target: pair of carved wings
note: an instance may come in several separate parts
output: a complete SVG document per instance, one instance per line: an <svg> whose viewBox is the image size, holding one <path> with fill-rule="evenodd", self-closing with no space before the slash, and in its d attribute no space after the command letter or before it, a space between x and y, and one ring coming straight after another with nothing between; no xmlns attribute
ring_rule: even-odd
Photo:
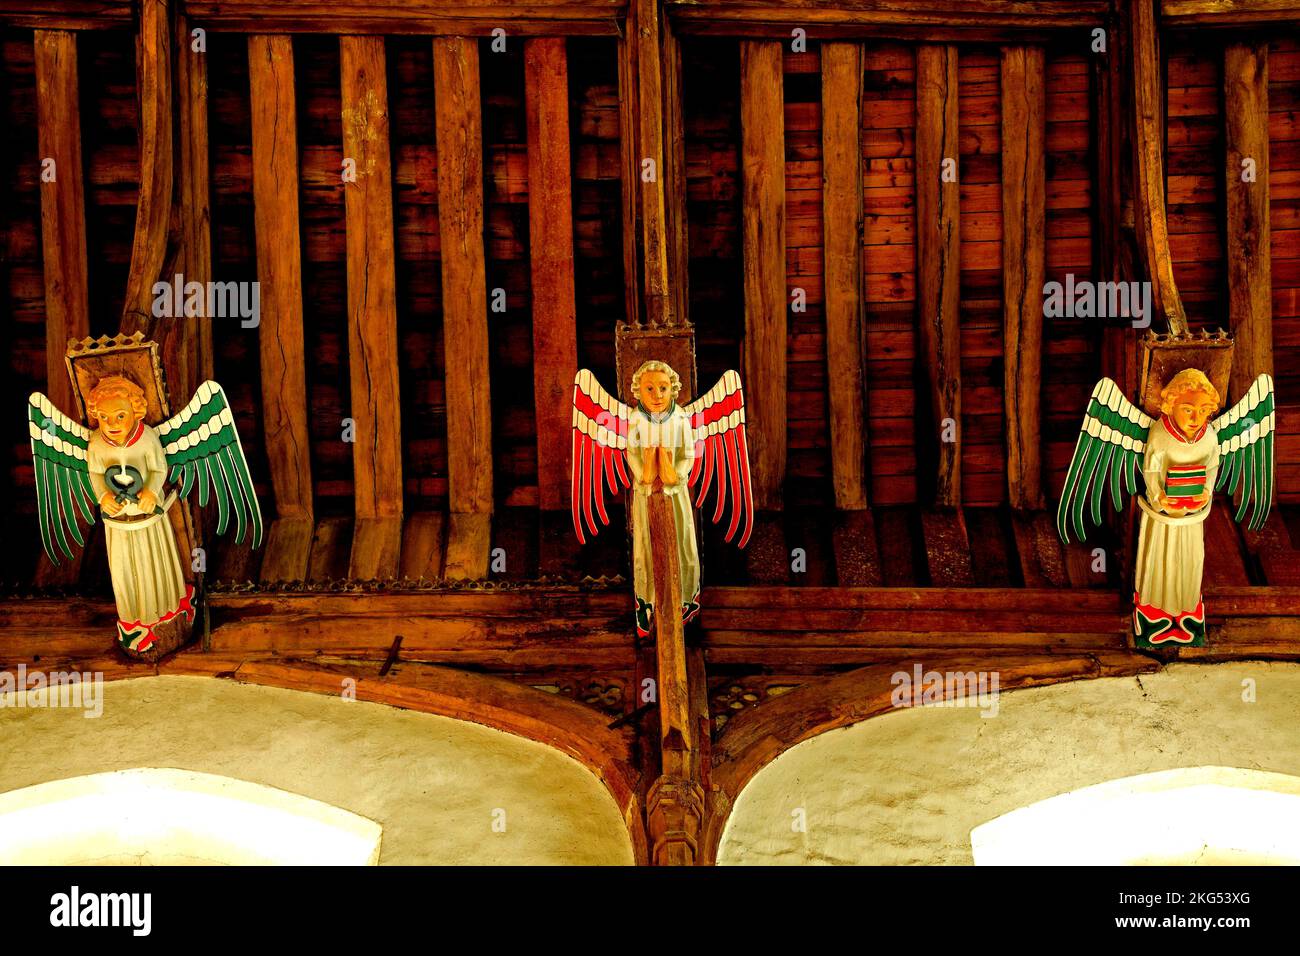
<svg viewBox="0 0 1300 956"><path fill-rule="evenodd" d="M201 507L214 497L218 512L217 534L224 533L233 515L239 543L251 526L254 548L261 543L263 528L262 516L226 394L216 382L204 381L186 407L156 427L168 466L168 481L180 484L179 495L184 498L197 486ZM98 506L89 475L88 446L92 432L57 410L46 396L36 391L29 398L28 417L34 463L40 531L45 551L54 563L60 563L56 549L70 559L69 538L81 547L85 543L75 515L78 511L87 525L93 524Z"/></svg>
<svg viewBox="0 0 1300 956"><path fill-rule="evenodd" d="M731 517L725 540L730 542L744 521L738 546L744 548L752 531L754 513L745 429L745 411L740 376L729 369L713 387L683 409L689 417L694 446L694 460L687 487L698 489L694 504L700 507L711 487L717 487L713 522L719 523L729 500ZM592 510L604 525L609 524L604 502L604 485L613 494L631 486L624 459L628 444L629 420L634 410L609 394L590 371L583 368L575 377L572 422L573 438L571 484L571 504L575 533L584 544L583 518L592 536L598 533Z"/></svg>
<svg viewBox="0 0 1300 956"><path fill-rule="evenodd" d="M1101 504L1108 487L1115 510L1122 510L1121 486L1130 494L1136 493L1136 475L1141 471L1147 437L1155 420L1129 402L1116 382L1104 377L1094 388L1066 478L1057 514L1057 529L1063 541L1069 542L1068 530L1071 523L1079 540L1086 537L1085 513L1094 525L1101 524ZM1218 438L1219 462L1215 491L1227 486L1227 494L1234 495L1242 488L1235 520L1241 522L1251 504L1253 508L1247 527L1258 531L1267 519L1273 498L1275 413L1273 379L1263 373L1235 405L1212 422Z"/></svg>

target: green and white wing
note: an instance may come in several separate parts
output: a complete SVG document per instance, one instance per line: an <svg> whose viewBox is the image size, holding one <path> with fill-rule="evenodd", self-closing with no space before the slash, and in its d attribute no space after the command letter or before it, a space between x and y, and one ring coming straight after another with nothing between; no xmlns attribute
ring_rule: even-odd
<svg viewBox="0 0 1300 956"><path fill-rule="evenodd" d="M88 430L59 411L44 394L36 392L30 395L28 413L41 539L46 553L56 565L60 563L55 548L70 560L72 556L68 538L83 548L85 543L74 512L79 512L88 526L95 521L96 496L90 483L87 451L90 434Z"/></svg>
<svg viewBox="0 0 1300 956"><path fill-rule="evenodd" d="M1057 527L1061 539L1068 543L1068 527L1072 523L1078 539L1086 538L1084 515L1089 511L1093 525L1101 525L1101 503L1108 485L1115 510L1122 511L1121 483L1130 495L1137 492L1136 477L1141 468L1146 442L1153 420L1125 398L1120 387L1109 378L1102 378L1094 388L1069 468L1058 508Z"/></svg>
<svg viewBox="0 0 1300 956"><path fill-rule="evenodd" d="M1219 444L1219 461L1216 491L1226 484L1228 495L1235 495L1240 485L1241 491L1235 520L1241 522L1252 501L1254 508L1247 527L1253 530L1262 529L1271 508L1274 489L1274 456L1275 410L1273 378L1262 373L1239 402L1213 422Z"/></svg>
<svg viewBox="0 0 1300 956"><path fill-rule="evenodd" d="M169 468L170 481L179 485L182 498L198 487L200 506L207 506L210 494L218 509L217 534L224 534L233 514L236 530L236 540L241 543L251 525L254 547L261 545L263 521L246 460L226 395L217 382L205 381L186 407L158 426L157 430Z"/></svg>

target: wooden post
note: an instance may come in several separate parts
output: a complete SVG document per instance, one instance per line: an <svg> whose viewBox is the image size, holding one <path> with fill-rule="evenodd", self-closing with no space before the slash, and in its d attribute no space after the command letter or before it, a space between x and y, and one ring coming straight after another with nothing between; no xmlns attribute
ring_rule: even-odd
<svg viewBox="0 0 1300 956"><path fill-rule="evenodd" d="M46 314L46 393L56 407L71 413L76 406L64 356L70 340L89 336L88 275L76 33L70 31L37 29L33 37L40 172L41 228ZM42 586L74 584L79 578L84 549L73 548L72 558L54 566L43 552L39 556L36 582ZM46 162L52 178L46 180Z"/></svg>
<svg viewBox="0 0 1300 956"><path fill-rule="evenodd" d="M743 363L754 503L759 510L780 510L786 463L787 437L787 310L786 289L783 83L781 43L772 41L741 41L741 122L743 203L742 216L745 316Z"/></svg>
<svg viewBox="0 0 1300 956"><path fill-rule="evenodd" d="M681 612L680 569L672 507L657 480L648 502L655 599L656 643L658 671L657 693L660 731L661 773L651 790L646 804L654 865L691 865L695 862L703 813L703 789L699 786L697 764L693 757L693 733L689 682Z"/></svg>
<svg viewBox="0 0 1300 956"><path fill-rule="evenodd" d="M179 15L176 19L176 55L178 115L179 188L183 272L187 280L205 284L212 279L209 156L207 55L193 49L187 16ZM196 325L191 332L193 346L184 364L185 378L170 384L189 395L204 381L214 378L211 318L189 319Z"/></svg>
<svg viewBox="0 0 1300 956"><path fill-rule="evenodd" d="M533 367L540 507L545 510L565 510L571 449L571 395L578 361L575 304L567 55L564 37L526 39L525 43L525 81L529 169L529 213L532 290Z"/></svg>
<svg viewBox="0 0 1300 956"><path fill-rule="evenodd" d="M455 411L448 415L447 430L450 518L445 572L448 577L480 578L486 575L493 496L485 259L483 240L483 166L478 45L474 38L438 38L433 41L440 230L441 234L447 405Z"/></svg>
<svg viewBox="0 0 1300 956"><path fill-rule="evenodd" d="M1271 236L1269 182L1268 42L1228 43L1224 55L1226 143L1226 193L1229 311L1235 346L1228 404L1237 402L1261 373L1273 373L1271 262Z"/></svg>
<svg viewBox="0 0 1300 956"><path fill-rule="evenodd" d="M137 36L137 79L139 104L140 180L135 229L120 331L128 334L139 331L158 342L169 377L174 371L174 352L165 327L152 318L152 288L162 271L167 247L167 231L172 205L173 163L171 25L169 15L169 0L140 0L140 31ZM168 325L184 326L164 319Z"/></svg>
<svg viewBox="0 0 1300 956"><path fill-rule="evenodd" d="M1135 220L1148 277L1152 284L1154 307L1166 320L1170 334L1187 333L1187 321L1173 275L1173 262L1168 243L1164 160L1163 93L1153 0L1132 0L1129 4L1134 121L1135 181Z"/></svg>
<svg viewBox="0 0 1300 956"><path fill-rule="evenodd" d="M651 326L676 324L668 270L669 250L664 183L665 176L663 79L661 71L660 8L658 0L632 0L636 7L635 24L637 47L636 62L638 99L641 106L637 117L639 151L637 176L640 192L647 320Z"/></svg>
<svg viewBox="0 0 1300 956"><path fill-rule="evenodd" d="M868 506L865 466L866 428L863 340L862 239L863 191L860 135L863 70L861 46L856 43L827 43L821 47L822 89L824 266L827 369L833 482L836 507L841 510L860 510Z"/></svg>
<svg viewBox="0 0 1300 956"><path fill-rule="evenodd" d="M306 579L314 522L304 349L300 232L297 128L292 37L282 35L249 35L248 42L254 209L257 261L262 307L259 341L265 445L275 494L277 516L271 525L261 571L262 581L294 581Z"/></svg>
<svg viewBox="0 0 1300 956"><path fill-rule="evenodd" d="M355 162L355 181L345 181L346 250L351 407L355 437L353 452L356 517L349 568L350 578L385 578L397 575L400 558L403 503L395 277L394 224L384 39L380 37L340 36L341 105L344 158Z"/></svg>
<svg viewBox="0 0 1300 956"><path fill-rule="evenodd" d="M1044 53L1040 47L1003 47L1001 59L1001 101L1004 339L1004 402L1007 445L1007 474L1010 506L1021 511L1044 508L1040 453L1040 411L1045 235L1045 124Z"/></svg>
<svg viewBox="0 0 1300 956"><path fill-rule="evenodd" d="M958 144L958 54L955 45L920 45L916 52L916 134L917 288L921 349L928 369L932 420L924 424L930 434L922 438L938 448L934 503L941 507L958 507L961 502L961 404L959 302L959 185L957 180Z"/></svg>
<svg viewBox="0 0 1300 956"><path fill-rule="evenodd" d="M626 29L618 44L619 92L619 138L621 168L622 230L625 300L625 321L633 327L643 325L639 245L639 205L641 165L638 143L639 123L639 104L637 92L637 56L638 50L636 26L637 4L628 3Z"/></svg>

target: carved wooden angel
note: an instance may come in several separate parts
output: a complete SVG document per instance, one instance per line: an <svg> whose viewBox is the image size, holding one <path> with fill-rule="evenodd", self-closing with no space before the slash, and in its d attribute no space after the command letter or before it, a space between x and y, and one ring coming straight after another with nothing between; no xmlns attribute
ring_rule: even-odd
<svg viewBox="0 0 1300 956"><path fill-rule="evenodd" d="M66 417L40 392L30 395L28 413L36 482L40 533L46 553L57 565L60 553L71 559L70 541L85 547L76 515L92 525L97 510L103 513L108 557L118 616L117 641L132 657L156 656L160 637L168 650L186 642L195 614L193 585L186 583L168 510L197 487L201 506L212 497L218 508L217 533L224 533L232 516L241 543L251 527L254 547L261 543L262 517L226 394L216 382L204 382L186 407L154 428L145 422L147 403L144 389L129 377L110 375L102 378L84 395L89 429Z"/></svg>
<svg viewBox="0 0 1300 956"><path fill-rule="evenodd" d="M647 638L653 629L654 585L648 514L649 494L662 493L670 497L674 516L683 601L681 611L684 624L699 612L700 566L694 526L694 508L702 504L711 486L717 488L713 522L720 522L727 499L731 505L726 541L730 542L744 523L738 547L744 548L752 531L753 509L741 382L738 373L728 370L714 387L683 408L675 403L682 387L678 374L662 361L647 361L635 371L631 392L639 399L635 409L619 401L602 388L592 373L584 368L575 377L571 501L574 527L580 542L585 542L582 519L593 536L598 530L592 512L608 525L604 501L604 484L616 495L619 485L635 489L632 502L633 566L637 634Z"/></svg>
<svg viewBox="0 0 1300 956"><path fill-rule="evenodd" d="M1235 406L1210 422L1223 400L1204 372L1193 368L1177 372L1160 392L1162 414L1155 420L1127 401L1118 385L1106 377L1095 386L1062 492L1057 519L1059 535L1067 542L1070 523L1079 538L1085 537L1084 515L1089 514L1094 525L1101 523L1101 504L1108 488L1114 508L1122 510L1121 485L1136 495L1135 472L1142 471L1146 492L1137 499L1142 512L1136 563L1133 628L1139 647L1205 645L1205 614L1201 591L1204 554L1204 522L1211 508L1213 491L1225 487L1229 496L1242 489L1235 518L1239 523L1251 509L1248 527L1258 530L1266 521L1273 495L1275 418L1273 380L1261 374Z"/></svg>

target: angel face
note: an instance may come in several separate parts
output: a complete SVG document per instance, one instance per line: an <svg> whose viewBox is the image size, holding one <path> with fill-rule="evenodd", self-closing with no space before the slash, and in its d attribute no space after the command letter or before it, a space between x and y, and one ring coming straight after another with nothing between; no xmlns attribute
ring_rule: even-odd
<svg viewBox="0 0 1300 956"><path fill-rule="evenodd" d="M1168 413L1170 418L1186 438L1195 439L1205 424L1218 409L1217 399L1200 389L1189 388L1180 391L1171 397Z"/></svg>
<svg viewBox="0 0 1300 956"><path fill-rule="evenodd" d="M95 404L96 419L99 429L107 438L115 443L120 444L128 438L136 426L138 419L131 402L126 396L104 397Z"/></svg>
<svg viewBox="0 0 1300 956"><path fill-rule="evenodd" d="M672 402L672 384L669 374L663 371L649 370L642 373L640 377L639 388L637 397L651 412L660 413L666 411Z"/></svg>

